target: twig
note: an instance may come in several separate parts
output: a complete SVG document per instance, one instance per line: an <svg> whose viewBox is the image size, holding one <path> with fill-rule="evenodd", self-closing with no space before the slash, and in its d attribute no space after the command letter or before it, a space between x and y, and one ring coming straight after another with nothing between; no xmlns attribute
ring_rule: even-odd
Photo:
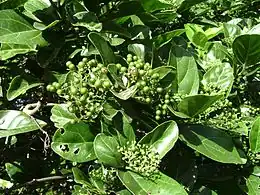
<svg viewBox="0 0 260 195"><path fill-rule="evenodd" d="M14 186L7 190L6 194L10 193L13 189L14 190L27 186L32 185L36 183L47 182L58 180L62 180L68 178L65 176L49 176L51 177L40 178L38 179L34 179L25 183L17 185L18 186Z"/></svg>

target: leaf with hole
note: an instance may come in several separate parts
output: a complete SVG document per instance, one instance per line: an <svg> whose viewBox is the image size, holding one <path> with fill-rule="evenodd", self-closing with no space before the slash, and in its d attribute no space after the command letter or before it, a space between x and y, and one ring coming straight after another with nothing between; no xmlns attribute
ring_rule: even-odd
<svg viewBox="0 0 260 195"><path fill-rule="evenodd" d="M53 140L51 144L51 147L53 150L55 152L65 159L80 163L85 162L87 162L96 159L95 152L94 154L93 142L95 137L92 133L89 127L86 123L82 122L81 122L74 124L70 124L70 123L64 126L64 129L58 129L55 133L53 137Z"/></svg>

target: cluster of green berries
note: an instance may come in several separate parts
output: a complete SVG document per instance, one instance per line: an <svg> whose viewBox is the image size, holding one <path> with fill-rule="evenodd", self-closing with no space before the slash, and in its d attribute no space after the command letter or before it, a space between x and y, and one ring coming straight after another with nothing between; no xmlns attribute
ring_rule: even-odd
<svg viewBox="0 0 260 195"><path fill-rule="evenodd" d="M228 132L232 133L236 133L236 131L239 135L240 131L239 130L240 126L241 118L238 113L238 109L234 108L230 109L225 109L219 114L217 114L211 118L208 119L207 124L208 125L213 126L219 128L228 130Z"/></svg>
<svg viewBox="0 0 260 195"><path fill-rule="evenodd" d="M113 168L111 168L99 167L99 168L91 170L89 173L89 176L95 180L98 181L102 181L104 184L105 188L107 192L119 190L122 185L120 181L117 176L117 170Z"/></svg>
<svg viewBox="0 0 260 195"><path fill-rule="evenodd" d="M197 124L213 125L217 124L219 125L217 121L223 119L220 119L218 118L225 117L227 112L230 112L230 109L232 109L232 102L227 99L221 99L217 101L213 104L213 105L204 111L204 112L193 118L189 119L186 122ZM222 121L223 123L223 124L219 126L225 126L225 123ZM226 121L225 119L224 121Z"/></svg>
<svg viewBox="0 0 260 195"><path fill-rule="evenodd" d="M156 99L157 94L159 93L159 94L163 92L163 88L161 86L160 88L159 80L160 74L153 71L151 64L147 63L146 63L141 59L140 59L136 56L131 55L133 54L129 54L128 53L127 58L128 67L121 67L120 64L117 64L117 68L120 69L121 76L123 79L126 78L128 82L128 85L136 85L138 89L135 95L135 98L141 102L150 104L154 99Z"/></svg>
<svg viewBox="0 0 260 195"><path fill-rule="evenodd" d="M122 159L126 165L125 168L131 170L140 174L148 177L152 176L158 172L159 165L161 160L160 159L159 154L152 150L148 145L144 144L139 144L134 141L132 142L127 142L126 146L120 147L119 146L118 150L122 155Z"/></svg>
<svg viewBox="0 0 260 195"><path fill-rule="evenodd" d="M177 109L177 106L180 101L185 97L185 95L177 93L174 93L170 90L168 90L168 91L162 94L159 98L160 103L155 106L156 108L156 115L155 119L158 120L162 119L163 118L167 118L165 117L169 116L170 112L168 108L168 106L170 106L174 108L172 109Z"/></svg>
<svg viewBox="0 0 260 195"><path fill-rule="evenodd" d="M107 92L111 89L112 85L106 74L107 72L107 68L96 60L95 59L89 60L87 58L83 58L76 66L71 62L69 60L66 64L69 70L68 78L65 83L61 83L55 82L47 86L47 90L51 92L56 92L59 96L63 98L67 101L68 109L71 113L75 113L79 118L91 121L97 117L99 113L103 110L103 105L105 101L107 96Z"/></svg>
<svg viewBox="0 0 260 195"><path fill-rule="evenodd" d="M247 156L251 162L253 166L254 165L259 165L260 159L260 153L254 152L250 150L252 149L249 149L247 155Z"/></svg>
<svg viewBox="0 0 260 195"><path fill-rule="evenodd" d="M207 83L207 84L203 86L203 88L200 92L200 94L210 95L214 95L222 93L225 93L226 92L225 88L224 90L219 87L219 86L214 83Z"/></svg>

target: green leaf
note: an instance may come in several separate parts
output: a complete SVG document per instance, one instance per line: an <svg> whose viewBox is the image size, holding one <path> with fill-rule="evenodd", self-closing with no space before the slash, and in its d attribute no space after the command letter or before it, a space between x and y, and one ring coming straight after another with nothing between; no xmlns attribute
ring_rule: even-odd
<svg viewBox="0 0 260 195"><path fill-rule="evenodd" d="M112 119L116 116L118 112L119 112L121 111L115 108L110 104L109 103L105 103L103 106L103 111L102 113L104 117L110 121L112 121Z"/></svg>
<svg viewBox="0 0 260 195"><path fill-rule="evenodd" d="M191 118L191 117L181 112L176 111L169 105L167 105L167 107L171 113L178 117L183 119L187 119Z"/></svg>
<svg viewBox="0 0 260 195"><path fill-rule="evenodd" d="M178 111L188 116L193 117L203 112L212 105L218 100L224 97L222 96L224 95L211 95L213 96L201 94L200 95L190 96L184 98L178 105Z"/></svg>
<svg viewBox="0 0 260 195"><path fill-rule="evenodd" d="M177 3L181 1L171 0L172 1L168 0L148 0L150 1L145 0L141 0L142 5L143 7L147 12L151 12L162 9L173 7L174 3ZM180 0L182 1L184 0Z"/></svg>
<svg viewBox="0 0 260 195"><path fill-rule="evenodd" d="M22 173L23 173L22 169L20 168L18 163L5 163L5 169L9 177L13 180L19 179L18 178L17 176Z"/></svg>
<svg viewBox="0 0 260 195"><path fill-rule="evenodd" d="M202 48L204 48L206 43L208 42L208 38L204 31L203 30L199 25L195 24L185 24L184 27L185 25L186 34L188 38L191 42L192 43L196 46Z"/></svg>
<svg viewBox="0 0 260 195"><path fill-rule="evenodd" d="M230 23L223 23L223 28L225 37L229 37L234 38L236 36L240 35L242 31L240 27L238 25Z"/></svg>
<svg viewBox="0 0 260 195"><path fill-rule="evenodd" d="M252 175L250 175L248 179L247 177L246 183L247 189L246 191L248 195L259 195L260 193L260 187L259 189L260 183L260 178L256 176Z"/></svg>
<svg viewBox="0 0 260 195"><path fill-rule="evenodd" d="M138 86L134 85L128 88L124 91L120 92L119 93L113 90L109 90L113 93L113 95L120 99L125 100L126 100L132 97L136 93L137 87Z"/></svg>
<svg viewBox="0 0 260 195"><path fill-rule="evenodd" d="M178 29L162 34L161 34L156 37L153 38L153 41L155 48L160 48L165 45L171 41L173 37L179 36L185 32L185 30L183 29Z"/></svg>
<svg viewBox="0 0 260 195"><path fill-rule="evenodd" d="M260 177L260 166L254 166L254 169L252 174L256 176Z"/></svg>
<svg viewBox="0 0 260 195"><path fill-rule="evenodd" d="M10 136L33 131L43 127L47 124L43 121L36 119L36 121L30 117L30 116L25 113L21 111L9 110L4 110L0 111L0 138L3 137Z"/></svg>
<svg viewBox="0 0 260 195"><path fill-rule="evenodd" d="M18 54L24 54L30 52L34 52L38 51L33 48L27 45L10 44L3 44L1 45L0 54L0 60L6 60L15 56Z"/></svg>
<svg viewBox="0 0 260 195"><path fill-rule="evenodd" d="M7 99L10 101L16 98L21 95L26 93L26 91L30 89L44 84L38 82L33 78L26 76L28 77L24 78L23 77L19 75L12 79L9 87L7 91Z"/></svg>
<svg viewBox="0 0 260 195"><path fill-rule="evenodd" d="M145 195L149 194L153 195L167 195L171 194L182 195L187 195L187 194L183 187L177 182L171 178L167 176L162 173L159 173L157 178L150 180L149 179L138 174L130 171L124 172L119 170L118 174L119 178L129 191L136 195Z"/></svg>
<svg viewBox="0 0 260 195"><path fill-rule="evenodd" d="M7 189L11 188L14 184L11 182L6 180L0 179L0 188Z"/></svg>
<svg viewBox="0 0 260 195"><path fill-rule="evenodd" d="M111 166L118 167L122 166L121 155L122 154L118 152L118 146L119 146L118 142L115 138L110 136L106 136L105 134L98 134L95 139L94 142L94 147L95 153L99 161L103 163Z"/></svg>
<svg viewBox="0 0 260 195"><path fill-rule="evenodd" d="M210 61L217 60L223 61L227 56L228 58L229 54L227 48L224 46L223 46L221 42L216 42L218 41L214 42L213 43L212 48L211 46L207 54L206 59L207 60L212 60ZM204 66L203 68L205 69Z"/></svg>
<svg viewBox="0 0 260 195"><path fill-rule="evenodd" d="M119 76L118 71L118 67L117 69L116 64L109 64L108 66L108 70L110 74L114 80L116 85L118 85L123 88L125 88L125 86L123 82L121 77Z"/></svg>
<svg viewBox="0 0 260 195"><path fill-rule="evenodd" d="M105 65L107 65L116 61L116 59L115 55L113 51L106 40L100 35L98 33L92 32L88 34L88 37L92 43L99 52L101 56L102 60Z"/></svg>
<svg viewBox="0 0 260 195"><path fill-rule="evenodd" d="M51 110L52 115L51 116L50 118L53 123L54 123L55 127L59 128L63 128L64 126L72 121L77 119L76 115L68 111L68 106L65 104L56 104Z"/></svg>
<svg viewBox="0 0 260 195"><path fill-rule="evenodd" d="M62 83L66 82L67 78L68 78L70 73L69 72L67 73L63 73L63 74L58 72L52 71L48 71L46 74L46 81L48 81L48 83L57 82L61 84L64 84Z"/></svg>
<svg viewBox="0 0 260 195"><path fill-rule="evenodd" d="M171 49L168 64L176 68L177 72L178 93L183 94L194 95L198 93L200 80L199 79L198 69L194 58L190 53L183 48L176 45L173 45Z"/></svg>
<svg viewBox="0 0 260 195"><path fill-rule="evenodd" d="M163 123L158 126L153 130L147 134L141 139L139 143L148 145L155 151L159 153L160 158L162 158L174 147L175 143L178 139L179 132L178 127L175 121L168 121Z"/></svg>
<svg viewBox="0 0 260 195"><path fill-rule="evenodd" d="M142 44L130 44L132 45L128 45L128 51L133 53L141 59L144 60L145 56L145 46Z"/></svg>
<svg viewBox="0 0 260 195"><path fill-rule="evenodd" d="M125 189L126 190L122 190L116 193L118 195L132 195L130 191L129 193L129 191Z"/></svg>
<svg viewBox="0 0 260 195"><path fill-rule="evenodd" d="M201 83L205 86L212 84L216 85L217 86L222 90L220 91L224 91L229 89L233 83L234 79L233 73L233 69L230 65L229 63L222 63L222 64L214 66L207 71L204 75L202 80Z"/></svg>
<svg viewBox="0 0 260 195"><path fill-rule="evenodd" d="M186 144L193 149L213 160L224 163L245 164L247 160L245 154L241 151L237 149L234 144L231 136L220 130L200 125L184 125L179 127L180 131L180 139Z"/></svg>
<svg viewBox="0 0 260 195"><path fill-rule="evenodd" d="M124 135L127 139L127 140L131 142L131 141L135 141L136 137L135 138L135 133L133 127L132 128L131 124L125 116L124 115L122 116L123 120L123 131Z"/></svg>
<svg viewBox="0 0 260 195"><path fill-rule="evenodd" d="M180 13L184 12L188 10L193 6L202 2L206 0L185 0L180 2L182 2L182 3L179 8L178 11L178 13Z"/></svg>
<svg viewBox="0 0 260 195"><path fill-rule="evenodd" d="M96 13L86 11L82 11L77 13L73 16L77 18L77 22L72 25L77 26L79 26L87 28L90 31L95 31L100 32L102 29L102 23L99 23L96 15L94 14Z"/></svg>
<svg viewBox="0 0 260 195"><path fill-rule="evenodd" d="M0 13L0 43L13 44L27 45L29 47L33 49L35 49L37 45L42 46L44 46L48 43L43 39L42 34L42 32L33 28L30 24L15 12L16 11L10 10L1 10Z"/></svg>
<svg viewBox="0 0 260 195"><path fill-rule="evenodd" d="M234 54L237 60L242 64L244 64L248 66L253 65L254 65L260 62L260 54L259 56L260 50L260 35L240 35L242 36L238 36L234 41L232 46Z"/></svg>
<svg viewBox="0 0 260 195"><path fill-rule="evenodd" d="M90 161L95 159L96 157L94 152L93 143L95 137L91 132L89 127L86 123L82 122L81 122L74 124L70 124L70 123L64 126L64 129L58 129L55 133L53 137L53 142L51 143L51 147L54 151L65 159L80 163Z"/></svg>
<svg viewBox="0 0 260 195"><path fill-rule="evenodd" d="M222 34L223 28L224 27L212 27L214 28L210 28L205 31L205 35L207 36L208 40L213 38L220 34L221 32Z"/></svg>
<svg viewBox="0 0 260 195"><path fill-rule="evenodd" d="M257 153L260 152L260 117L258 117L254 122L252 126L252 128L250 132L249 138L250 148L252 151Z"/></svg>
<svg viewBox="0 0 260 195"><path fill-rule="evenodd" d="M88 181L88 179L84 172L79 169L80 168L74 167L73 166L72 170L74 178L74 181L79 184L86 185L86 186L91 185Z"/></svg>
<svg viewBox="0 0 260 195"><path fill-rule="evenodd" d="M0 10L9 9L14 9L18 7L23 5L26 1L29 1L27 0L1 0L0 3Z"/></svg>
<svg viewBox="0 0 260 195"><path fill-rule="evenodd" d="M51 4L49 0L28 0L24 5L25 12L24 13L24 14L32 19L37 21L40 22L42 21L34 14L38 11L43 10L51 6Z"/></svg>

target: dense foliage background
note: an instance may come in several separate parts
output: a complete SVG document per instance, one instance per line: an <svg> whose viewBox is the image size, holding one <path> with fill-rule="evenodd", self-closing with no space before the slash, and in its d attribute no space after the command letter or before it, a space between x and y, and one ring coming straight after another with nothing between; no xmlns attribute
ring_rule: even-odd
<svg viewBox="0 0 260 195"><path fill-rule="evenodd" d="M0 190L0 194L101 194L139 195L200 194L241 194L260 195L260 28L260 0L93 0L0 0Z"/></svg>

